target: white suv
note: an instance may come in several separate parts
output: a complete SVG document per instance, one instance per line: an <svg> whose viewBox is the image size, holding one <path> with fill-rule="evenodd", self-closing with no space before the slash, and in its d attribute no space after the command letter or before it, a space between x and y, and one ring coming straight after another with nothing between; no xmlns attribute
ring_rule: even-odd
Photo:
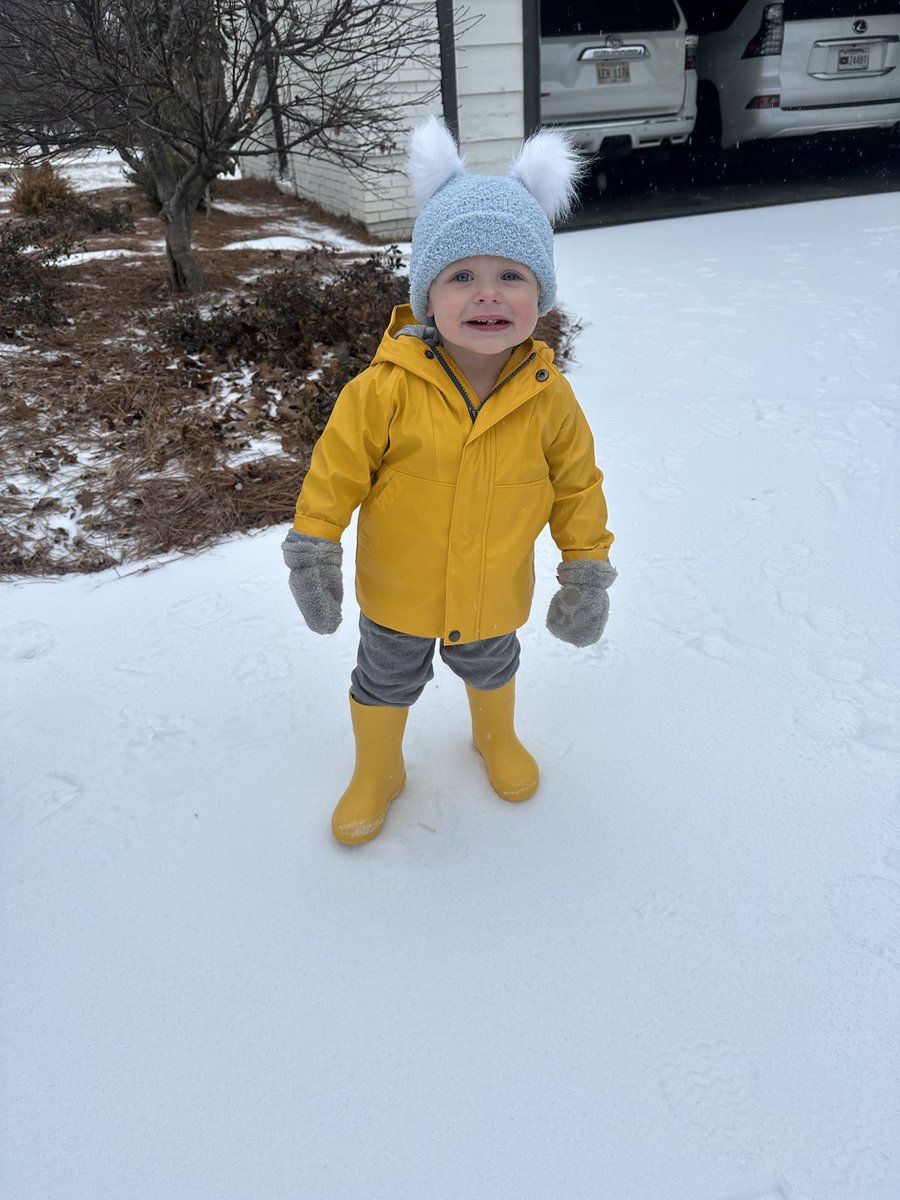
<svg viewBox="0 0 900 1200"><path fill-rule="evenodd" d="M686 143L696 118L696 76L693 59L697 40L689 31L677 0L543 0L541 7L541 123L571 129L576 144L598 159L616 158L635 150Z"/></svg>
<svg viewBox="0 0 900 1200"><path fill-rule="evenodd" d="M724 0L712 4L701 0L683 0L691 25L700 35L697 59L699 82L699 109L695 141L701 146L729 148L750 141L900 125L900 2L896 0L786 0L782 3L769 3L764 0Z"/></svg>

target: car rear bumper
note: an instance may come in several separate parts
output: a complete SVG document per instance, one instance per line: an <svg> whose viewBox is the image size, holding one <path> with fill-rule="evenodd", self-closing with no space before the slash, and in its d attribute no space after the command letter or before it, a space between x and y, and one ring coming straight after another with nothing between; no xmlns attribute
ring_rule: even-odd
<svg viewBox="0 0 900 1200"><path fill-rule="evenodd" d="M636 121L632 118L616 120L574 122L544 122L558 128L569 131L576 145L585 152L596 157L618 157L624 153L671 144L675 145L685 143L693 130L696 118L695 107L679 113Z"/></svg>
<svg viewBox="0 0 900 1200"><path fill-rule="evenodd" d="M818 108L799 108L747 110L735 116L733 122L723 122L722 145L726 148L733 148L744 142L821 134L832 132L890 127L900 123L900 101L890 103L837 106Z"/></svg>

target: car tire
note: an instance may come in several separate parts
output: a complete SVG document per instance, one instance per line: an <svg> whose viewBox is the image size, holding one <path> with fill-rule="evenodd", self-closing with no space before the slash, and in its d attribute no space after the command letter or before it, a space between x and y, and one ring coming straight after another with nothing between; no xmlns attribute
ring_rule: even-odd
<svg viewBox="0 0 900 1200"><path fill-rule="evenodd" d="M711 83L701 83L698 93L697 119L690 140L690 155L698 175L703 178L721 176L724 164L724 157L721 144L722 128L721 114L717 90Z"/></svg>

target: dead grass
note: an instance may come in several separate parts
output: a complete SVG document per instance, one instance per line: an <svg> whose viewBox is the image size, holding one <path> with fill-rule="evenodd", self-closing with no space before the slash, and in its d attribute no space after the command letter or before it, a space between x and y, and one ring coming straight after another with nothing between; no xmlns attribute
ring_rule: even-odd
<svg viewBox="0 0 900 1200"><path fill-rule="evenodd" d="M368 362L395 303L406 298L405 280L380 276L369 290L354 293L352 311L338 312L322 282L366 256L221 248L241 240L288 232L287 223L323 221L324 215L257 181L226 182L217 189L218 201L255 210L251 213L216 210L196 220L196 241L209 282L199 317L220 311L251 314L266 283L299 282L299 296L326 317L315 339L289 354L289 338L262 338L266 345L195 349L161 344L160 329L176 327L185 307L167 291L159 219L135 189L108 189L91 197L107 206L128 200L135 222L134 231L87 237L88 250L129 250L129 257L73 263L60 269L62 306L69 323L37 332L0 359L0 573L24 575L91 571L177 551L195 550L229 534L289 522L314 443L342 384ZM576 329L553 312L539 331L565 358ZM366 240L352 223L331 221L345 237ZM329 340L325 331L333 325L342 331Z"/></svg>

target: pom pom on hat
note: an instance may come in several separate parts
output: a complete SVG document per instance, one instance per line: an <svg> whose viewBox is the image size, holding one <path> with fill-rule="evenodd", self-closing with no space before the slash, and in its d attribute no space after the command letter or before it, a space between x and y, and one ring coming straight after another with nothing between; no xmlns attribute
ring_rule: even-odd
<svg viewBox="0 0 900 1200"><path fill-rule="evenodd" d="M533 271L540 287L539 312L545 313L554 305L556 290L551 225L569 211L584 164L564 134L553 130L540 130L523 145L506 176L470 174L452 136L440 120L432 116L412 131L407 169L421 211L414 227L409 270L411 304L417 320L426 319L429 289L436 276L450 264L470 256L491 255L522 263Z"/></svg>
<svg viewBox="0 0 900 1200"><path fill-rule="evenodd" d="M455 176L467 172L466 163L448 129L437 117L431 116L414 128L410 140L406 168L416 202L421 207L447 182Z"/></svg>
<svg viewBox="0 0 900 1200"><path fill-rule="evenodd" d="M570 211L575 197L578 181L584 172L586 164L566 137L556 130L540 129L525 143L513 162L509 172L511 177L520 181L536 199L552 224L564 218Z"/></svg>

